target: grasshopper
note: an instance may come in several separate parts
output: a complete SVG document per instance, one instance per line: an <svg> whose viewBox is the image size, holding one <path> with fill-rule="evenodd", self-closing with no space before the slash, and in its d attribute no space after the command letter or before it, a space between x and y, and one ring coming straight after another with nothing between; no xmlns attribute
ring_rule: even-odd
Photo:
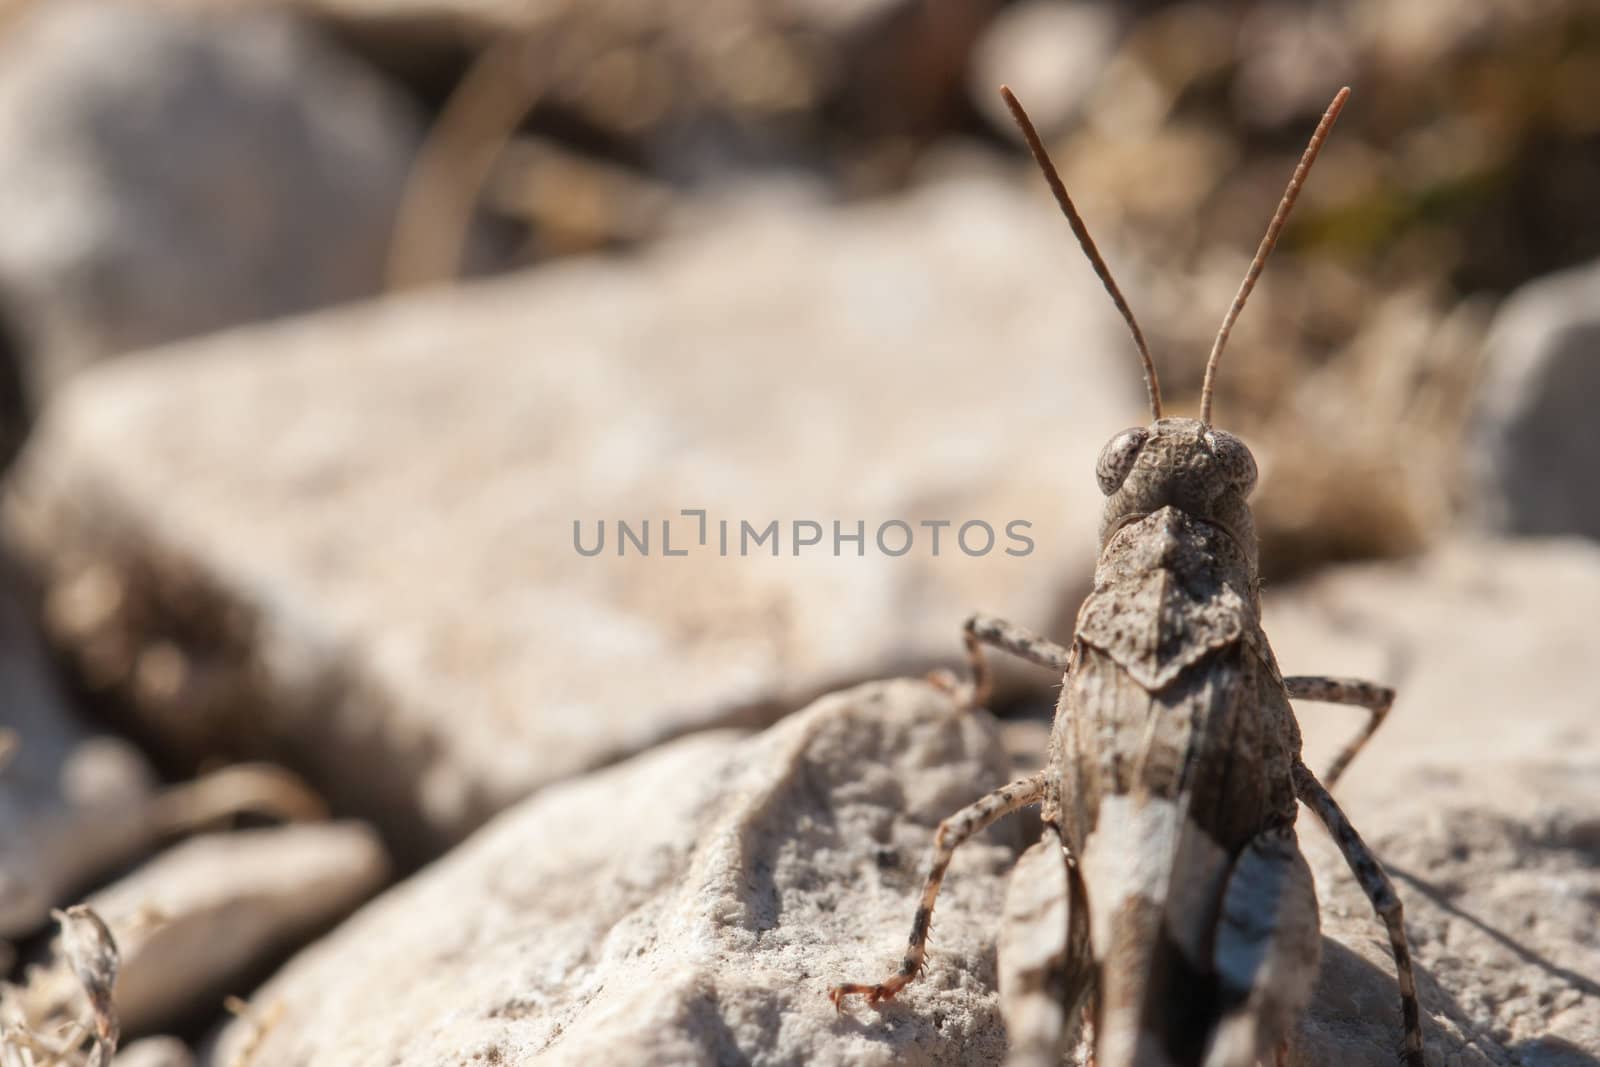
<svg viewBox="0 0 1600 1067"><path fill-rule="evenodd" d="M1400 902L1388 877L1324 785L1305 765L1291 699L1341 703L1367 709L1366 728L1340 752L1324 778L1331 786L1383 721L1395 696L1390 688L1351 679L1282 676L1261 625L1257 541L1247 500L1258 475L1252 454L1237 437L1211 425L1212 392L1221 352L1350 89L1339 91L1314 132L1218 333L1206 366L1198 419L1163 416L1155 366L1144 336L1019 102L1004 86L1002 95L1089 261L1129 327L1143 364L1153 422L1115 435L1100 453L1095 472L1106 501L1093 591L1082 605L1070 649L991 616L973 615L963 627L970 678L935 677L970 707L984 703L991 685L983 647L994 647L1063 674L1047 765L943 820L903 961L895 974L876 984L839 984L829 994L836 1007L855 994L875 1004L894 996L923 971L934 901L955 848L1000 818L1039 803L1046 832L1013 871L1000 947L1002 994L1014 1062L1059 1063L1080 1017L1091 1020L1098 1067L1248 1067L1268 1056L1286 1057L1289 1034L1311 997L1321 950L1313 877L1296 841L1297 800L1326 825L1387 929L1396 965L1404 1033L1398 1057L1408 1067L1425 1065L1420 1012Z"/></svg>

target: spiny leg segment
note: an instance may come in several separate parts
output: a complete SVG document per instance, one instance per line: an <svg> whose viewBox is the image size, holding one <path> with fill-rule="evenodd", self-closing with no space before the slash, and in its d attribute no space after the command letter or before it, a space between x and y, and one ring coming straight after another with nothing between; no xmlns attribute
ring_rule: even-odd
<svg viewBox="0 0 1600 1067"><path fill-rule="evenodd" d="M914 919L906 953L897 972L883 981L875 984L844 983L831 989L828 997L841 1012L843 997L862 994L872 1006L892 997L919 975L924 965L933 909L946 870L956 849L963 843L1001 818L1031 804L1040 802L1045 796L1045 771L1040 771L1029 777L1017 780L989 794L941 822L935 835L931 864Z"/></svg>
<svg viewBox="0 0 1600 1067"><path fill-rule="evenodd" d="M1403 923L1403 908L1390 880L1374 855L1324 786L1302 762L1293 768L1296 793L1316 814L1329 831L1388 932L1395 961L1401 1000L1403 1031L1402 1061L1409 1067L1426 1067L1420 1009L1407 937Z"/></svg>
<svg viewBox="0 0 1600 1067"><path fill-rule="evenodd" d="M989 645L1062 675L1070 669L1070 650L1025 628L990 615L975 613L966 620L963 628L970 678L964 683L956 681L949 671L935 671L929 680L956 695L963 706L974 707L986 705L992 693L993 677L982 646Z"/></svg>
<svg viewBox="0 0 1600 1067"><path fill-rule="evenodd" d="M1284 680L1290 698L1357 706L1369 710L1369 718L1365 729L1339 752L1323 777L1328 789L1333 787L1352 761L1382 724L1391 709L1395 696L1394 689L1361 679L1319 676L1288 676Z"/></svg>

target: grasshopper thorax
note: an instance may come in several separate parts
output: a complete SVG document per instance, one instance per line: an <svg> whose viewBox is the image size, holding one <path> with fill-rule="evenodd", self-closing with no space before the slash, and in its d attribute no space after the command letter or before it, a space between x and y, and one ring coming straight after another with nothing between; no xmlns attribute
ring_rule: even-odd
<svg viewBox="0 0 1600 1067"><path fill-rule="evenodd" d="M1099 532L1102 551L1119 531L1144 518L1171 507L1188 518L1218 526L1242 546L1253 549L1255 538L1247 499L1257 480L1257 466L1248 448L1234 435L1191 418L1170 417L1158 419L1146 428L1130 428L1114 436L1103 449L1096 466L1096 476L1107 499Z"/></svg>

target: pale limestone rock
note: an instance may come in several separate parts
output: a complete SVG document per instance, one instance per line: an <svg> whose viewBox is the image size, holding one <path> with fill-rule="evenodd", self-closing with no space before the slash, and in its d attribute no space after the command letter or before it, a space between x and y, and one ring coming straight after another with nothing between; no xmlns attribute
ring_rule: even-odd
<svg viewBox="0 0 1600 1067"><path fill-rule="evenodd" d="M827 697L754 738L719 730L676 741L632 761L549 789L504 814L445 858L381 898L296 959L251 998L254 1010L279 1012L251 1061L251 1067L314 1063L417 1065L463 1062L566 1064L711 1062L901 1064L995 1062L1003 1051L994 990L993 926L1018 838L1004 825L963 847L951 868L935 925L934 954L926 977L881 1011L834 1012L826 990L840 980L876 980L894 969L904 947L934 826L943 817L1007 779L1007 758L987 715L957 710L943 693L920 681L873 683ZM223 1064L253 1028L236 1022L224 1034L210 1062Z"/></svg>
<svg viewBox="0 0 1600 1067"><path fill-rule="evenodd" d="M1508 533L1541 535L1578 534L1600 540L1600 496L1595 493L1595 468L1600 459L1600 422L1594 418L1593 401L1600 384L1600 261L1531 281L1510 295L1496 314L1486 342L1485 367L1471 434L1476 480L1471 502L1489 526Z"/></svg>
<svg viewBox="0 0 1600 1067"><path fill-rule="evenodd" d="M73 372L98 358L242 322L274 317L372 294L380 285L395 206L421 131L404 96L308 27L278 12L183 15L163 5L56 0L18 10L0 41L0 207L6 239L0 243L0 288L7 334L22 354L26 391L35 406Z"/></svg>
<svg viewBox="0 0 1600 1067"><path fill-rule="evenodd" d="M1592 814L1600 804L1600 715L1585 673L1597 650L1591 620L1600 596L1600 548L1576 540L1497 543L1454 542L1414 562L1341 568L1267 598L1265 622L1284 672L1360 675L1392 683L1399 693L1389 720L1339 785L1340 804L1395 877L1417 961L1432 1064L1558 1066L1589 1063L1600 1050L1600 948L1592 904L1600 893L1600 865ZM1390 1065L1399 1038L1398 1003L1386 936L1326 834L1303 811L1301 838L1317 876L1326 940L1321 986L1303 1031L1300 1064ZM1363 721L1360 710L1301 703L1297 709L1314 769Z"/></svg>
<svg viewBox="0 0 1600 1067"><path fill-rule="evenodd" d="M57 633L92 682L132 702L143 725L184 754L267 753L302 771L342 809L374 818L411 856L429 856L527 792L694 729L766 720L843 681L958 659L960 619L978 607L1060 631L1089 578L1099 504L1091 463L1107 436L1140 416L1141 375L1122 326L1044 194L976 180L925 189L902 202L844 210L760 207L633 261L574 262L522 277L218 337L101 369L70 390L41 426L10 496L9 527L63 604L89 576L112 589L98 615L56 611ZM613 525L601 557L582 558L574 548L574 520L591 545L597 520L651 520L651 556L618 558ZM740 521L782 523L780 555L739 556ZM998 537L990 554L970 559L953 542L967 520L990 522ZM908 522L917 541L903 558L881 553L874 532L890 519ZM832 557L832 521L866 524L865 556ZM822 523L823 549L792 555L793 520ZM1006 522L1031 521L1032 555L1007 556ZM926 521L950 521L934 560ZM699 540L690 508L708 509L707 545ZM664 559L661 521L671 518L672 550L689 556ZM719 556L719 520L731 523L730 557Z"/></svg>
<svg viewBox="0 0 1600 1067"><path fill-rule="evenodd" d="M195 837L154 858L124 878L90 895L86 902L108 925L122 955L114 994L124 1033L148 1033L185 1020L192 1012L220 1009L222 997L238 982L345 915L385 883L389 869L385 853L370 828L356 823L336 823L244 831ZM45 966L29 968L24 985L14 994L18 1005L41 1032L53 1020L86 1017L80 986L61 956L55 955Z"/></svg>
<svg viewBox="0 0 1600 1067"><path fill-rule="evenodd" d="M1364 816L1367 836L1388 868L1406 907L1407 927L1419 964L1431 1064L1574 1067L1600 1052L1600 936L1594 928L1594 902L1600 895L1600 845L1593 826L1600 768L1591 751L1586 759L1485 763L1474 778L1436 779L1423 789L1397 794L1380 818ZM1356 1067L1389 1067L1399 1029L1399 1011L1387 939L1331 842L1319 830L1302 833L1317 875L1327 943L1316 1008L1302 1031L1299 1064L1343 1063Z"/></svg>
<svg viewBox="0 0 1600 1067"><path fill-rule="evenodd" d="M1478 776L1493 765L1580 759L1600 745L1600 714L1582 672L1600 648L1593 624L1595 605L1600 603L1600 548L1580 539L1517 542L1452 541L1413 561L1340 567L1299 585L1267 592L1263 621L1284 674L1355 675L1394 685L1399 694L1388 721L1341 781L1339 795L1349 809L1383 820L1389 800ZM1296 705L1312 769L1321 771L1338 746L1365 723L1363 710L1302 702Z"/></svg>

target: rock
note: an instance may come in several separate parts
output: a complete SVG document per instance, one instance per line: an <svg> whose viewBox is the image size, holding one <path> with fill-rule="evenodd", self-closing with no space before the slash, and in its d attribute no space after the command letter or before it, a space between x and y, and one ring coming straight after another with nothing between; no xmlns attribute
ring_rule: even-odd
<svg viewBox="0 0 1600 1067"><path fill-rule="evenodd" d="M91 895L87 902L110 928L120 951L122 964L113 990L124 1033L149 1033L218 1007L229 989L344 915L382 885L387 875L386 856L371 830L359 824L342 823L256 830L197 837L171 849L114 884ZM41 1032L49 1020L84 1017L81 988L59 954L47 966L31 968L17 1001L24 1013Z"/></svg>
<svg viewBox="0 0 1600 1067"><path fill-rule="evenodd" d="M1266 596L1263 621L1284 673L1352 675L1393 683L1399 694L1389 719L1340 782L1340 796L1353 815L1370 810L1380 820L1391 802L1501 765L1567 759L1600 741L1600 726L1579 671L1594 651L1589 622L1600 597L1600 548L1578 539L1517 542L1451 540L1430 554L1409 562L1347 566ZM1362 710L1304 703L1297 706L1311 767L1317 771L1365 721Z"/></svg>
<svg viewBox="0 0 1600 1067"><path fill-rule="evenodd" d="M42 926L52 904L66 904L90 880L149 851L158 840L248 814L286 821L315 821L327 818L326 805L295 776L271 765L241 764L220 768L191 781L158 789L150 788L148 763L132 744L107 735L84 735L59 764L47 763L48 746L13 787L0 788L0 811L7 816L0 842L0 936L19 936Z"/></svg>
<svg viewBox="0 0 1600 1067"><path fill-rule="evenodd" d="M186 1044L177 1038L166 1036L146 1038L132 1043L120 1049L113 1061L112 1067L194 1067L194 1057Z"/></svg>
<svg viewBox="0 0 1600 1067"><path fill-rule="evenodd" d="M1567 761L1513 762L1483 768L1482 775L1397 796L1371 841L1387 866L1405 903L1410 941L1423 966L1423 996L1435 1013L1428 1026L1430 1062L1551 1067L1589 1063L1600 1047L1600 939L1593 924L1593 902L1600 893L1600 843L1593 820L1600 763L1591 756ZM1336 941L1324 966L1317 1014L1302 1031L1304 1065L1340 1063L1358 1067L1391 1067L1399 1013L1387 940L1330 840L1319 832L1307 836L1323 906L1324 932Z"/></svg>
<svg viewBox="0 0 1600 1067"><path fill-rule="evenodd" d="M542 794L499 820L442 863L393 891L293 962L254 998L261 1011L280 1005L282 1024L267 1034L261 1064L316 1062L340 1040L357 1040L348 1055L401 1064L500 1054L512 1062L716 1058L718 1050L756 1062L854 1062L866 1054L993 1064L1001 1054L990 961L1009 849L962 850L940 903L934 968L894 1006L822 1029L805 1020L830 979L874 975L875 960L897 955L929 826L1011 771L1004 743L975 717L954 716L930 690L905 681L832 696L753 739L703 734ZM1590 922L1596 883L1596 723L1590 703L1572 698L1585 635L1572 620L1600 598L1600 550L1583 542L1503 545L1459 542L1420 562L1352 567L1274 594L1266 615L1284 669L1394 676L1391 651L1408 650L1396 712L1341 785L1341 803L1393 873L1407 909L1433 1064L1567 1064L1596 1047L1598 940ZM1399 1038L1397 986L1383 930L1314 816L1302 816L1300 837L1317 874L1325 934L1323 977L1293 1051L1295 1064L1392 1064ZM1315 766L1353 725L1351 711L1302 705ZM936 1025L951 1044L900 1047ZM419 1035L411 1019L449 1018L448 1029ZM254 1030L240 1022L225 1034L221 1054ZM515 900L486 898L482 886L517 887ZM848 848L870 838L884 851L851 857ZM482 985L486 1003L459 997Z"/></svg>
<svg viewBox="0 0 1600 1067"><path fill-rule="evenodd" d="M15 475L7 527L48 586L54 632L90 684L131 704L140 726L192 760L220 753L274 757L305 773L336 809L373 819L409 859L431 856L528 792L695 729L767 720L844 681L959 660L959 622L976 607L1060 631L1089 580L1100 502L1091 467L1106 438L1140 415L1142 380L1123 327L1042 190L1026 198L1001 183L970 181L925 189L906 201L841 211L765 201L636 261L576 261L528 275L210 339L96 370L54 406ZM619 539L618 520L649 539L649 555ZM1005 527L1030 521L1031 554ZM585 559L574 542L591 549L603 520L605 551Z"/></svg>
<svg viewBox="0 0 1600 1067"><path fill-rule="evenodd" d="M1496 315L1487 340L1484 372L1472 434L1476 471L1475 501L1483 519L1492 529L1519 534L1580 534L1600 540L1600 498L1594 491L1594 468L1600 460L1600 426L1593 417L1590 400L1600 388L1600 262L1532 281L1509 297Z"/></svg>
<svg viewBox="0 0 1600 1067"><path fill-rule="evenodd" d="M259 1010L277 1007L278 1024L261 1037L250 1067L325 1062L413 1065L465 1062L548 1063L995 1063L1004 1048L995 1009L992 923L1018 842L1003 825L963 847L950 869L937 919L936 953L925 978L880 1012L836 1013L826 993L837 980L877 978L895 966L904 945L936 821L1005 780L1008 761L986 714L959 712L943 693L922 682L891 681L838 692L754 738L718 730L679 740L618 766L549 789L504 814L443 860L391 891L293 961L251 998ZM226 1029L209 1062L223 1064L256 1030L242 1021Z"/></svg>
<svg viewBox="0 0 1600 1067"><path fill-rule="evenodd" d="M1600 729L1584 672L1593 650L1587 621L1600 597L1600 549L1581 540L1501 543L1455 542L1416 562L1343 568L1268 598L1264 619L1284 672L1349 674L1391 681L1399 694L1391 716L1339 785L1340 804L1395 877L1419 973L1432 1064L1549 1064L1589 1063L1572 1050L1600 1051L1600 944L1591 919L1600 876L1592 813L1600 804ZM1399 1033L1398 1002L1386 936L1332 844L1310 815L1302 814L1301 839L1317 876L1324 921L1324 967L1318 997L1301 1035L1300 1064L1392 1065ZM1303 703L1297 708L1314 769L1360 726L1361 711Z"/></svg>
<svg viewBox="0 0 1600 1067"><path fill-rule="evenodd" d="M28 8L0 39L0 202L6 239L0 243L0 288L9 339L23 354L27 391L34 406L75 370L100 357L244 322L279 316L372 294L380 284L395 205L420 133L409 104L364 67L288 17L264 13L189 17L154 6L62 0Z"/></svg>

